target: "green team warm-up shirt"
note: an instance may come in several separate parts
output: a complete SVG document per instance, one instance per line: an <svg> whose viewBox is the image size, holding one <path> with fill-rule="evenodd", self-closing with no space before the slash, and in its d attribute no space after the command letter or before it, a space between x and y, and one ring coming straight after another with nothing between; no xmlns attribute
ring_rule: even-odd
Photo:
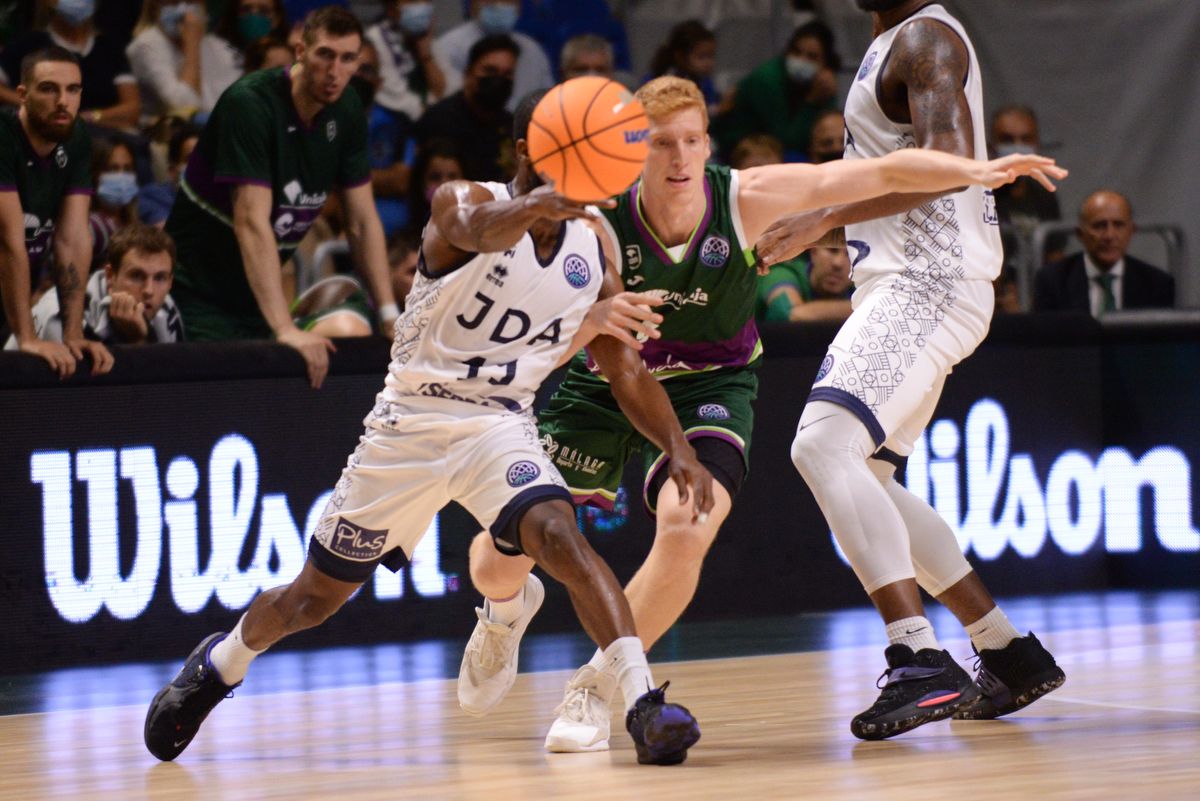
<svg viewBox="0 0 1200 801"><path fill-rule="evenodd" d="M271 221L281 263L289 258L319 214L332 189L359 186L371 179L367 154L367 120L355 92L346 90L336 102L322 109L309 125L302 122L292 102L290 77L286 68L254 72L238 80L220 97L186 167L177 199L165 227L177 244L178 262L173 293L187 322L190 307L245 318L263 320L247 280L232 221L233 188L251 183L272 189ZM262 320L262 336L270 334Z"/></svg>

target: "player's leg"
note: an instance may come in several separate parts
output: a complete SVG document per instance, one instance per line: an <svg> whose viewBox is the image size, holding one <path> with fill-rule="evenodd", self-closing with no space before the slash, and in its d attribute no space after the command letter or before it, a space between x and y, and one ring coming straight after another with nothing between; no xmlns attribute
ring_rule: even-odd
<svg viewBox="0 0 1200 801"><path fill-rule="evenodd" d="M351 337L368 336L373 333L373 315L365 293L357 281L347 276L339 275L322 279L307 290L294 301L291 308L293 320L299 328L328 337Z"/></svg>

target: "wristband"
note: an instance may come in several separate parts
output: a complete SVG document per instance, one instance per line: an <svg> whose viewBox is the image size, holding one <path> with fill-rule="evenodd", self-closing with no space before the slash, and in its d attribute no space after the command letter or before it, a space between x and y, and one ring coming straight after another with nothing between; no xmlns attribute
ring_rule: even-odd
<svg viewBox="0 0 1200 801"><path fill-rule="evenodd" d="M378 314L381 320L391 319L399 316L400 312L397 303L388 303L379 307Z"/></svg>

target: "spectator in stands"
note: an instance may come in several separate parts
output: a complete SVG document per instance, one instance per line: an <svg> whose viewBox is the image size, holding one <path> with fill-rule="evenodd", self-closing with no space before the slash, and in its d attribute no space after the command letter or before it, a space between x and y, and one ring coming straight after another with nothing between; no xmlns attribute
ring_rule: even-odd
<svg viewBox="0 0 1200 801"><path fill-rule="evenodd" d="M592 75L608 78L614 78L614 57L613 48L610 42L596 34L581 34L566 41L561 50L559 69L563 80Z"/></svg>
<svg viewBox="0 0 1200 801"><path fill-rule="evenodd" d="M781 142L769 134L750 134L739 141L730 154L730 164L737 170L782 163L783 158L783 147Z"/></svg>
<svg viewBox="0 0 1200 801"><path fill-rule="evenodd" d="M434 139L447 139L454 143L458 151L465 178L474 181L508 181L515 173L515 157L511 143L513 116L505 109L513 91L520 49L511 37L503 34L481 38L470 47L462 89L429 108L416 125L417 142L419 147Z"/></svg>
<svg viewBox="0 0 1200 801"><path fill-rule="evenodd" d="M845 118L840 110L828 110L819 113L814 120L808 153L811 162L818 164L842 158L844 153Z"/></svg>
<svg viewBox="0 0 1200 801"><path fill-rule="evenodd" d="M176 0L145 0L132 41L125 50L141 91L143 121L150 121L168 113L187 119L197 112L209 114L220 95L236 75L236 55L225 40L207 32L207 22L202 5Z"/></svg>
<svg viewBox="0 0 1200 801"><path fill-rule="evenodd" d="M272 34L257 40L248 45L244 53L244 69L246 73L258 71L264 69L276 69L291 66L293 59L294 49L283 39L276 35Z"/></svg>
<svg viewBox="0 0 1200 801"><path fill-rule="evenodd" d="M174 243L166 233L156 228L136 223L118 231L110 242L103 269L92 274L87 283L85 292L84 333L87 338L108 345L183 341L183 323L169 292L172 284L175 256ZM33 308L32 315L37 336L45 341L62 342L63 320L58 297L55 293L46 293ZM4 349L16 349L15 338L10 338Z"/></svg>
<svg viewBox="0 0 1200 801"><path fill-rule="evenodd" d="M417 271L420 251L420 237L407 232L398 232L389 243L388 257L393 289L398 303L402 308L410 291Z"/></svg>
<svg viewBox="0 0 1200 801"><path fill-rule="evenodd" d="M14 79L20 80L22 59L27 55L53 45L61 47L75 54L79 58L83 79L79 118L92 125L104 128L126 130L135 128L139 122L140 106L139 91L119 38L98 30L94 24L95 0L50 0L39 0L41 16L49 15L47 29L30 32L7 46L0 57L0 78L5 86L0 86L0 102L16 105L20 101L12 88Z"/></svg>
<svg viewBox="0 0 1200 801"><path fill-rule="evenodd" d="M430 215L430 205L433 194L441 184L454 180L462 180L465 176L458 149L452 141L441 139L431 139L419 148L412 169L408 203L409 211L409 224L405 232L418 238Z"/></svg>
<svg viewBox="0 0 1200 801"><path fill-rule="evenodd" d="M993 282L995 300L994 307L996 313L1009 314L1017 314L1023 311L1020 300L1016 275L1014 270L1005 266Z"/></svg>
<svg viewBox="0 0 1200 801"><path fill-rule="evenodd" d="M203 80L212 82L218 96L244 74L245 56L247 50L253 43L267 36L288 41L289 28L282 0L228 0L224 12L217 21L213 33L227 45L221 52L221 58L205 66Z"/></svg>
<svg viewBox="0 0 1200 801"><path fill-rule="evenodd" d="M1077 234L1085 249L1060 262L1043 267L1037 272L1035 290L1035 309L1049 311L1086 311L1099 318L1105 312L1126 309L1174 307L1175 279L1160 269L1126 254L1135 229L1131 205L1126 197L1115 191L1105 189L1092 193L1080 207Z"/></svg>
<svg viewBox="0 0 1200 801"><path fill-rule="evenodd" d="M93 147L92 170L95 192L88 220L93 242L91 271L98 270L105 262L105 249L116 232L137 220L137 200L139 192L134 155L129 146L123 142L112 142L97 140Z"/></svg>
<svg viewBox="0 0 1200 801"><path fill-rule="evenodd" d="M779 321L803 322L814 321L843 321L851 315L850 295L852 288L850 277L850 260L845 244L824 246L820 245L811 247L805 257L774 265L766 276L759 277L758 319L766 322Z"/></svg>
<svg viewBox="0 0 1200 801"><path fill-rule="evenodd" d="M62 377L70 375L86 351L93 357L94 372L106 372L112 367L112 355L102 346L85 340L82 326L85 272L91 260L91 242L87 228L87 214L92 188L90 172L90 136L77 122L82 80L77 56L63 48L53 47L29 54L21 63L17 88L20 108L0 111L0 293L6 317L20 350L43 359ZM65 312L62 344L46 342L37 336L31 317L32 287L45 263L53 269L58 297Z"/></svg>
<svg viewBox="0 0 1200 801"><path fill-rule="evenodd" d="M717 41L715 33L698 20L692 19L677 24L670 31L666 40L656 51L651 62L651 70L647 80L665 75L670 75L690 80L699 87L706 101L710 115L718 114L720 102L713 80L717 54Z"/></svg>
<svg viewBox="0 0 1200 801"><path fill-rule="evenodd" d="M182 126L173 133L167 146L168 174L166 181L150 184L141 188L138 198L138 217L142 223L162 227L166 220L173 205L183 171L200 135L200 129L193 126Z"/></svg>
<svg viewBox="0 0 1200 801"><path fill-rule="evenodd" d="M446 95L446 77L433 55L433 3L428 0L389 0L385 5L385 19L367 29L366 37L379 53L381 84L376 94L375 102L388 111L405 115L412 121L417 120L429 105Z"/></svg>
<svg viewBox="0 0 1200 801"><path fill-rule="evenodd" d="M835 51L832 31L823 23L815 21L798 27L793 33L784 52L762 64L739 82L734 93L731 110L714 121L713 132L725 150L750 133L770 133L784 144L786 161L796 161L812 157L809 152L815 121L822 111L837 109L837 86L836 73L840 67L840 59Z"/></svg>
<svg viewBox="0 0 1200 801"><path fill-rule="evenodd" d="M1016 271L1020 269L1020 240L1029 240L1038 224L1061 220L1061 214L1056 194L1047 190L1034 179L1023 177L1012 183L993 190L1005 254L1005 266ZM1038 121L1035 112L1029 107L1015 104L1002 107L992 115L990 135L992 150L997 157L1018 153L1043 152ZM1064 234L1048 237L1040 264L1048 264L1061 260L1065 252L1067 238Z"/></svg>
<svg viewBox="0 0 1200 801"><path fill-rule="evenodd" d="M627 71L631 69L628 40L624 26L614 16L607 0L524 0L516 30L528 34L540 43L544 52L552 58L557 54L559 61L559 79L564 80L574 77L566 73L562 67L566 60L564 52L569 42L584 36L589 35L606 42L609 68L605 77L612 77L614 70Z"/></svg>
<svg viewBox="0 0 1200 801"><path fill-rule="evenodd" d="M382 82L379 50L368 40L363 43L358 68L350 84L358 93L368 117L368 157L371 169L371 182L377 209L387 237L407 223L408 211L405 199L408 191L410 174L409 166L404 160L404 154L412 133L412 121L406 114L394 112L376 102Z"/></svg>
<svg viewBox="0 0 1200 801"><path fill-rule="evenodd" d="M518 57L513 77L513 88L506 107L509 112L513 111L521 98L535 91L548 88L555 83L549 59L537 40L514 30L520 11L520 0L470 0L471 15L469 19L438 37L433 44L432 52L446 79L445 93L449 95L465 86L472 61L470 57L474 45L485 37L506 36L516 43ZM510 140L512 131L505 134Z"/></svg>

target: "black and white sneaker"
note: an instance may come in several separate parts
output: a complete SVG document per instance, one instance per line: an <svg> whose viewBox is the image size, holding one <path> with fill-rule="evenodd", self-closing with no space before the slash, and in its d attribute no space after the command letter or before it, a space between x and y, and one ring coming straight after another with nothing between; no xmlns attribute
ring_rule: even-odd
<svg viewBox="0 0 1200 801"><path fill-rule="evenodd" d="M871 707L853 718L850 729L857 738L868 740L880 740L900 734L927 723L948 718L960 707L978 697L980 691L965 670L944 650L924 649L915 652L906 644L892 644L884 651L888 667L877 681L886 679L879 697Z"/></svg>
<svg viewBox="0 0 1200 801"><path fill-rule="evenodd" d="M1002 649L976 650L978 668L976 683L982 694L971 703L962 705L953 716L956 720L993 719L1017 711L1065 683L1065 674L1052 655L1033 634L1014 639Z"/></svg>
<svg viewBox="0 0 1200 801"><path fill-rule="evenodd" d="M689 748L700 739L699 724L686 707L676 704L665 702L665 691L670 682L665 682L661 688L651 690L639 697L627 714L626 727L635 744L639 764L673 765L684 762Z"/></svg>
<svg viewBox="0 0 1200 801"><path fill-rule="evenodd" d="M209 660L210 649L227 635L223 631L207 636L191 653L181 670L172 681L156 694L148 710L144 728L144 741L149 751L160 760L167 761L175 759L190 743L197 733L201 724L216 705L223 699L232 695L232 690L241 684L225 685Z"/></svg>

